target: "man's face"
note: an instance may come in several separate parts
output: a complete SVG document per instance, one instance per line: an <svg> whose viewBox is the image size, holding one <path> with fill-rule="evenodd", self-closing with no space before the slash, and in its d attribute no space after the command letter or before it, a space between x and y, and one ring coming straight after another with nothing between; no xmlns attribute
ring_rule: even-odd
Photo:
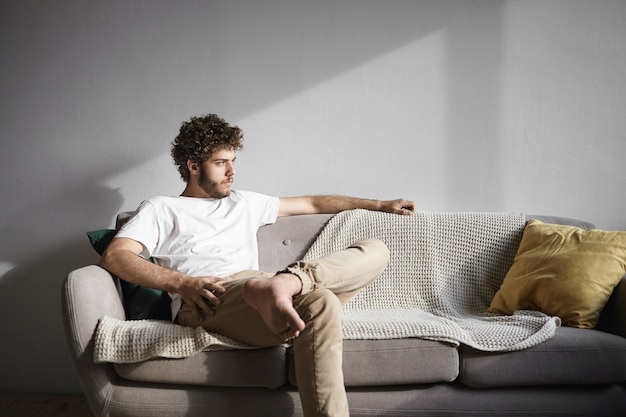
<svg viewBox="0 0 626 417"><path fill-rule="evenodd" d="M200 166L198 182L199 187L211 198L223 198L229 196L235 173L234 164L236 158L234 150L225 149L214 152L212 156Z"/></svg>

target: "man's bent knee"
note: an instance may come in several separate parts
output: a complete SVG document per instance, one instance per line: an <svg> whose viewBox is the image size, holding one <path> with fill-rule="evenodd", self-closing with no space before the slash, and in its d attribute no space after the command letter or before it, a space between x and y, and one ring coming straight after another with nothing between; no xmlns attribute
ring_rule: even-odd
<svg viewBox="0 0 626 417"><path fill-rule="evenodd" d="M376 239L366 239L358 241L351 245L352 248L356 248L360 250L367 255L368 260L370 260L375 264L379 264L385 267L389 261L390 257L390 252L387 246L383 241Z"/></svg>
<svg viewBox="0 0 626 417"><path fill-rule="evenodd" d="M343 315L342 304L334 293L327 289L318 289L306 295L296 297L293 304L303 320L307 322L318 317L328 317L333 322L341 321Z"/></svg>

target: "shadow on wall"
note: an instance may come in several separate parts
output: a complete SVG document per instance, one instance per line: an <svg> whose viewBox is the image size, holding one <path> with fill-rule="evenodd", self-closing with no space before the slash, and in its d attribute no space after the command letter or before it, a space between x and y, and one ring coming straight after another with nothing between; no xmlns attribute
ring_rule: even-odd
<svg viewBox="0 0 626 417"><path fill-rule="evenodd" d="M20 391L26 387L33 392L50 392L54 386L66 389L74 383L73 373L67 373L71 366L62 330L60 302L60 290L62 281L70 270L97 262L99 258L91 248L85 231L108 227L123 202L119 191L103 187L88 186L58 196L39 205L35 205L15 214L14 218L4 219L0 235L4 237L0 243L1 263L6 266L14 266L0 277L0 303L2 310L0 317L0 327L9 331L0 344L0 358L8 363L2 365L2 369L23 370L37 373L35 379L27 372L12 372L11 378L2 378L0 392L10 392L18 386ZM67 381L59 381L60 376L66 377Z"/></svg>

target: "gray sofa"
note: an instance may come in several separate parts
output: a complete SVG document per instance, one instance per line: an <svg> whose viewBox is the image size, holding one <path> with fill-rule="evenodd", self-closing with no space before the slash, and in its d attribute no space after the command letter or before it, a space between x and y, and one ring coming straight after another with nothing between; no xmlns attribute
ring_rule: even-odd
<svg viewBox="0 0 626 417"><path fill-rule="evenodd" d="M623 416L626 412L626 280L623 277L603 311L599 325L594 330L560 327L552 339L526 350L502 353L484 353L465 346L455 347L445 343L419 339L375 340L346 340L344 344L344 374L352 416ZM301 416L302 412L292 372L290 350L282 347L245 351L204 352L185 359L156 359L134 364L94 364L93 359L93 335L99 319L104 315L125 320L125 312L116 279L98 266L92 265L71 272L63 284L62 303L68 346L82 387L92 409L97 416L227 416ZM331 216L315 215L279 219L278 223L259 229L261 269L270 271L278 270L302 256ZM540 216L529 216L546 222L568 224L590 229L591 224L569 219Z"/></svg>

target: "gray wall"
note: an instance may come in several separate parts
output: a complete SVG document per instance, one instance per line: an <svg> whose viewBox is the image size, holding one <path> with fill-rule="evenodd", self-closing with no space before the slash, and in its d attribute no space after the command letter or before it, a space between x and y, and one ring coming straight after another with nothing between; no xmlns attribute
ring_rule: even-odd
<svg viewBox="0 0 626 417"><path fill-rule="evenodd" d="M214 111L246 130L246 146L238 159L237 187L280 195L332 193L381 198L408 197L426 211L517 211L568 216L594 221L601 228L626 230L623 156L626 150L626 1L365 1L361 0L183 1L78 1L2 0L0 7L0 111L1 163L0 324L5 332L0 343L0 391L62 392L79 390L65 348L60 317L59 293L62 280L69 270L98 261L83 232L112 225L117 211L134 209L142 199L154 194L178 194L183 186L169 158L169 145L183 119Z"/></svg>

